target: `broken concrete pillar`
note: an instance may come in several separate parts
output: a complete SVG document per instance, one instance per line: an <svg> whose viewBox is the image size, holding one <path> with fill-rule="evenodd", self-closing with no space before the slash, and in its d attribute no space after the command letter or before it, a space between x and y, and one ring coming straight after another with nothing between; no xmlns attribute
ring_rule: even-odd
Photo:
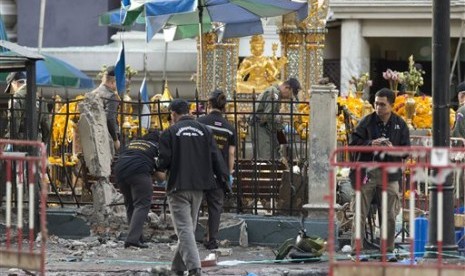
<svg viewBox="0 0 465 276"><path fill-rule="evenodd" d="M337 145L336 135L337 99L338 91L332 83L327 85L314 85L311 90L310 107L309 144L309 167L308 171L309 183L308 203L302 207L308 210L309 218L322 219L327 220L329 208L329 204L324 198L329 192L330 155Z"/></svg>
<svg viewBox="0 0 465 276"><path fill-rule="evenodd" d="M109 179L111 173L112 153L106 117L102 101L98 95L94 93L87 93L85 98L79 105L79 109L81 114L78 124L78 130L85 163L90 175L99 179L91 186L93 201L93 209L89 213L87 218L91 224L94 233L100 234L110 229L117 229L121 223L125 220L126 214L121 194L119 194Z"/></svg>
<svg viewBox="0 0 465 276"><path fill-rule="evenodd" d="M109 178L111 171L111 165L112 155L109 136L109 133L106 120L106 115L103 106L103 102L97 94L91 93L87 93L84 100L79 103L80 117L78 124L78 130L85 162L91 176Z"/></svg>
<svg viewBox="0 0 465 276"><path fill-rule="evenodd" d="M109 206L114 203L119 194L113 185L106 179L101 179L91 186L93 200L93 204L94 210L96 216L101 216L101 218L110 213L110 209ZM124 208L123 213L124 215Z"/></svg>

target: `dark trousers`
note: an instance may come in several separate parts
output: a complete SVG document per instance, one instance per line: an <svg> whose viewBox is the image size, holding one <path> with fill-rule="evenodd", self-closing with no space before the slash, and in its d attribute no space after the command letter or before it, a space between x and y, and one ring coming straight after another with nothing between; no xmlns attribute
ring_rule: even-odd
<svg viewBox="0 0 465 276"><path fill-rule="evenodd" d="M153 187L152 178L150 174L135 174L137 175L130 176L123 179L118 179L117 181L124 198L126 208L128 224L129 224L129 231L125 242L136 243L141 239L143 231L143 225L146 219L151 206Z"/></svg>
<svg viewBox="0 0 465 276"><path fill-rule="evenodd" d="M205 198L207 202L208 214L208 236L207 241L213 241L217 240L217 236L219 231L220 220L223 206L224 198L224 191L221 187L216 189L206 190L205 193Z"/></svg>

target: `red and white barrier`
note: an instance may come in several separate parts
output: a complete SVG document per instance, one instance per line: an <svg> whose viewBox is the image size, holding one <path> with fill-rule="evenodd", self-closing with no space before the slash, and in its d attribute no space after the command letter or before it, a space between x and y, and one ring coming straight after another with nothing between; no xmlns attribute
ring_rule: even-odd
<svg viewBox="0 0 465 276"><path fill-rule="evenodd" d="M408 273L434 275L464 275L465 267L465 257L459 250L451 252L450 239L448 248L444 248L444 233L450 230L450 225L444 225L444 215L451 216L444 210L444 193L453 192L454 204L464 205L458 199L465 196L463 189L458 187L463 187L465 164L465 148L462 139L457 139L456 144L461 146L446 148L432 148L429 144L425 146L399 147L340 147L333 152L330 158L331 165L328 201L330 205L328 251L330 262L330 275L387 275L392 272L396 275L411 275ZM375 168L381 170L381 199L380 208L381 220L379 228L379 252L366 258L366 251L362 249L362 228L361 208L362 196L361 189L364 184L362 173L364 169L370 170ZM350 168L356 170L355 184L353 202L353 234L355 242L351 254L341 252L336 239L338 235L336 227L336 207L335 200L337 179L335 179L339 168ZM388 209L393 206L388 206L388 172L400 168L404 174L400 184L402 196L402 217L406 217L402 224L403 228L407 233L406 243L397 242L401 250L395 254L398 262L389 262L393 253L389 252L387 247L388 225L387 220ZM423 213L429 219L435 221L437 232L434 242L429 241L426 253L415 251L415 221L418 216L418 212ZM353 154L360 152L375 153L384 155L403 156L402 161L390 162L355 162L337 160L337 156L343 156L348 153ZM432 218L428 212L431 202L437 207L436 216ZM434 193L428 193L428 189L434 189ZM451 186L456 187L452 192ZM408 188L409 192L405 193Z"/></svg>
<svg viewBox="0 0 465 276"><path fill-rule="evenodd" d="M6 237L5 242L0 243L0 267L17 268L39 272L41 275L45 275L45 246L47 233L46 220L47 184L42 179L46 174L47 157L44 143L33 141L7 140L0 140L0 160L3 164L3 173L5 173L6 179L4 185L6 185L5 204L5 216ZM28 148L30 153L20 152L5 152L3 149L8 145L16 146L24 149ZM26 223L28 226L28 236L25 240L23 236L24 232L23 228ZM40 241L35 242L35 234L38 232L40 236ZM27 209L27 217L22 216ZM36 225L36 221L40 222L40 225ZM16 215L16 220L12 219Z"/></svg>

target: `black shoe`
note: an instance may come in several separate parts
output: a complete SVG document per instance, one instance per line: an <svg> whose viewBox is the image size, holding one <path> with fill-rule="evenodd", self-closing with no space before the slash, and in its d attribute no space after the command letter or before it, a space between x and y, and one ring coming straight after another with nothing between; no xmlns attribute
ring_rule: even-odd
<svg viewBox="0 0 465 276"><path fill-rule="evenodd" d="M206 242L204 245L206 249L210 250L217 249L218 247L218 242L215 240L211 240L213 241Z"/></svg>
<svg viewBox="0 0 465 276"><path fill-rule="evenodd" d="M148 248L148 245L140 242L135 243L129 242L125 242L124 244L124 248L127 248L132 246L133 247L144 248Z"/></svg>
<svg viewBox="0 0 465 276"><path fill-rule="evenodd" d="M196 269L189 270L188 273L189 276L200 276L202 275L201 270L200 268L196 268Z"/></svg>
<svg viewBox="0 0 465 276"><path fill-rule="evenodd" d="M174 275L179 276L184 276L184 274L185 276L184 271L171 271Z"/></svg>

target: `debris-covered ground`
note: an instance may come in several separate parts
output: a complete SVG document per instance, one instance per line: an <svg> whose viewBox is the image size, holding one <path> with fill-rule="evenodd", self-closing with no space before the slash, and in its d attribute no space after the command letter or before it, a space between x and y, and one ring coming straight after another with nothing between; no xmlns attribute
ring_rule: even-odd
<svg viewBox="0 0 465 276"><path fill-rule="evenodd" d="M124 234L127 229L126 222L116 220L114 216L106 218L106 222L91 227L91 236L75 240L62 238L55 236L49 236L46 243L46 275L158 275L170 275L169 270L171 261L177 241L174 232L169 215L161 216L151 213L144 227L144 236L149 247L148 249L124 248ZM212 251L208 250L199 242L198 247L203 261L214 252L217 257L215 265L202 268L204 275L250 275L287 275L326 275L327 267L327 262L301 264L297 263L274 263L276 248L248 245L240 236L239 241L243 246L233 244L227 240L222 240L219 250ZM16 269L0 268L0 275L34 275L27 271ZM222 227L227 227L239 223L234 217L224 214L222 218ZM0 250L5 244L5 237L3 229L0 233ZM88 208L83 208L80 215L86 215ZM28 248L26 241L22 248ZM36 247L40 244L37 238ZM14 240L13 248L17 246ZM200 223L205 223L203 218ZM13 237L17 233L12 233Z"/></svg>
<svg viewBox="0 0 465 276"><path fill-rule="evenodd" d="M124 250L123 241L117 240L103 240L97 237L89 237L78 240L70 240L51 236L47 242L46 275L153 275L171 275L168 271L176 242L171 240L149 241L149 249L128 248ZM223 241L221 248L215 251L206 250L201 244L198 245L202 260L213 252L218 256L216 265L203 268L203 275L326 275L327 264L323 263L306 264L286 263L273 263L275 256L272 248L255 246L244 247L236 246L229 246L227 241ZM31 275L25 270L0 268L0 275ZM164 236L169 236L167 232Z"/></svg>

